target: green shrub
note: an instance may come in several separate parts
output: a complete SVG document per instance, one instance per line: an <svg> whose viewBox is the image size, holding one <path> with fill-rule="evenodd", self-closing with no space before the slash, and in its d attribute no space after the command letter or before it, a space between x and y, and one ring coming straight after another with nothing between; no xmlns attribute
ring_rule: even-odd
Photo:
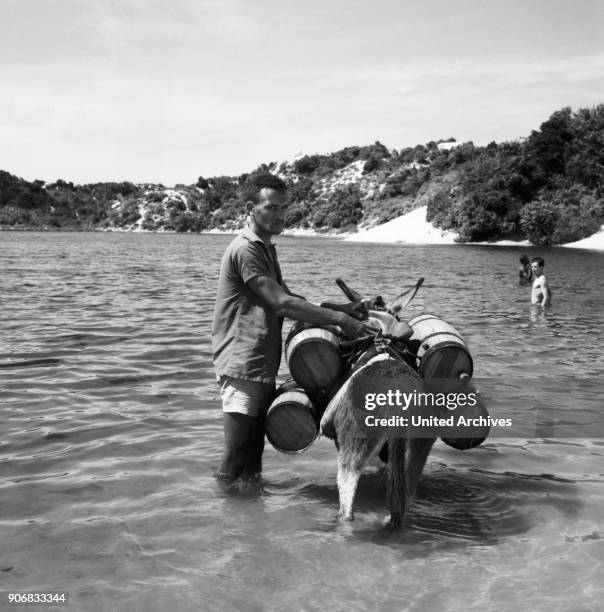
<svg viewBox="0 0 604 612"><path fill-rule="evenodd" d="M317 155L312 155L308 156L305 156L295 161L293 165L296 173L302 175L307 175L311 174L318 169L322 161L321 156Z"/></svg>
<svg viewBox="0 0 604 612"><path fill-rule="evenodd" d="M604 220L604 201L587 189L575 186L558 189L548 194L543 194L541 198L524 206L520 214L520 224L526 236L534 245L552 245L573 242L589 236L597 232L600 228Z"/></svg>
<svg viewBox="0 0 604 612"><path fill-rule="evenodd" d="M363 166L362 174L368 174L380 168L380 160L374 156L370 156L365 162Z"/></svg>
<svg viewBox="0 0 604 612"><path fill-rule="evenodd" d="M558 208L548 201L540 199L526 204L522 209L520 215L520 225L528 240L535 245L542 246L546 246L554 244L554 235L559 219L559 213Z"/></svg>
<svg viewBox="0 0 604 612"><path fill-rule="evenodd" d="M324 218L324 223L330 228L341 228L357 224L363 216L363 211L360 191L357 185L351 184L334 191L330 198L327 211Z"/></svg>
<svg viewBox="0 0 604 612"><path fill-rule="evenodd" d="M300 224L304 220L305 220L309 212L309 209L308 205L302 202L303 203L295 203L289 206L286 214L284 226L288 228Z"/></svg>

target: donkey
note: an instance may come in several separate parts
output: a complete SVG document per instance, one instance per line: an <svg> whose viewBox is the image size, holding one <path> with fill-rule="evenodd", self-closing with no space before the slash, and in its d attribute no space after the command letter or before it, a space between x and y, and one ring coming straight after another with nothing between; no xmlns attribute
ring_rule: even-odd
<svg viewBox="0 0 604 612"><path fill-rule="evenodd" d="M365 409L366 392L381 385L384 390L389 386L404 393L422 389L422 381L416 372L406 363L385 352L377 355L375 351L367 351L364 364L357 367L329 403L321 421L321 433L335 440L339 452L337 481L339 494L339 516L341 520L350 521L354 519L353 507L354 497L363 466L377 454L384 460L387 454L387 491L390 507L390 522L393 527L399 526L415 494L420 477L430 451L436 439L412 436L410 430L398 430L393 437L393 431L385 427L376 428L368 436L368 428L364 426L364 419L368 413ZM376 406L371 413L376 419L393 416L393 409ZM410 411L404 412L398 412L410 419Z"/></svg>

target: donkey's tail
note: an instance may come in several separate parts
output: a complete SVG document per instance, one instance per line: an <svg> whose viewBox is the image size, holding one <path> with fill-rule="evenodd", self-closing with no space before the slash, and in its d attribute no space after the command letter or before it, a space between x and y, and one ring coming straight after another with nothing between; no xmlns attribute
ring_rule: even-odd
<svg viewBox="0 0 604 612"><path fill-rule="evenodd" d="M400 526L402 519L408 510L409 500L405 466L405 454L407 442L406 438L391 438L388 443L387 489L391 515L391 524L394 528Z"/></svg>

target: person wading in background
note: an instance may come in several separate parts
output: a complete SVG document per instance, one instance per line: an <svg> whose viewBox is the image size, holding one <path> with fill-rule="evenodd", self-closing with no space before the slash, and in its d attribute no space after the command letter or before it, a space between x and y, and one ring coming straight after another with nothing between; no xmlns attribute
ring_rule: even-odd
<svg viewBox="0 0 604 612"><path fill-rule="evenodd" d="M551 292L547 283L547 279L543 271L545 263L543 258L539 257L534 257L531 261L531 267L533 275L535 279L532 286L531 303L543 306L547 306L551 304Z"/></svg>
<svg viewBox="0 0 604 612"><path fill-rule="evenodd" d="M521 265L518 268L519 284L523 286L528 284L533 280L532 271L528 256L526 254L522 254L519 259Z"/></svg>

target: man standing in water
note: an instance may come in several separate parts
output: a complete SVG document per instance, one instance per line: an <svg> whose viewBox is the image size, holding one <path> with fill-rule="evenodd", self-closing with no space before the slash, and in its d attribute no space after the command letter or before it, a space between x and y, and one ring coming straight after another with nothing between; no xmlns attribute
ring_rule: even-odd
<svg viewBox="0 0 604 612"><path fill-rule="evenodd" d="M228 246L222 258L212 330L213 360L223 405L224 449L216 477L230 483L240 476L248 477L261 472L261 461L264 445L264 417L274 394L276 377L281 359L281 330L283 317L320 325L329 324L340 326L347 336L356 337L366 333L366 328L358 321L364 315L357 305L342 305L339 311L314 305L291 292L282 278L275 248L270 237L280 234L283 229L286 209L286 184L276 176L266 174L255 178L253 194L247 204L251 222Z"/></svg>
<svg viewBox="0 0 604 612"><path fill-rule="evenodd" d="M550 305L551 301L551 292L547 283L547 280L543 272L544 266L544 259L540 257L534 257L531 261L531 269L534 279L535 277L532 287L531 303L546 306Z"/></svg>

